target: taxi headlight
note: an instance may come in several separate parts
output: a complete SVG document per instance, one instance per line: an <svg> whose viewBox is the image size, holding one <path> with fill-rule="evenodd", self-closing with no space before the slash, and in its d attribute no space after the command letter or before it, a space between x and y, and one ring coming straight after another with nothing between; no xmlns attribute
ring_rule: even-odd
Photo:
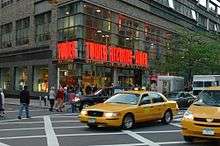
<svg viewBox="0 0 220 146"><path fill-rule="evenodd" d="M119 113L109 112L105 113L104 112L104 116L107 118L115 118L119 116Z"/></svg>
<svg viewBox="0 0 220 146"><path fill-rule="evenodd" d="M81 113L81 115L85 116L86 114L87 116L87 111L86 110L82 110Z"/></svg>
<svg viewBox="0 0 220 146"><path fill-rule="evenodd" d="M193 120L194 118L194 117L191 111L187 111L185 112L183 117L186 119Z"/></svg>

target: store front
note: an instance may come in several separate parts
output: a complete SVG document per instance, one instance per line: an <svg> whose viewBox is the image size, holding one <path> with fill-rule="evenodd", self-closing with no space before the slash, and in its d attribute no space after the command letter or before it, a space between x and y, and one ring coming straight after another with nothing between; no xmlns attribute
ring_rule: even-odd
<svg viewBox="0 0 220 146"><path fill-rule="evenodd" d="M8 90L10 87L11 82L10 73L10 68L0 68L0 88L2 88L6 90Z"/></svg>
<svg viewBox="0 0 220 146"><path fill-rule="evenodd" d="M85 2L77 2L59 7L58 16L58 33L57 54L59 73L59 81L62 86L81 85L83 88L89 84L92 85L97 85L98 87L111 86L113 83L119 85L126 87L137 85L143 86L143 79L149 66L149 57L154 60L153 54L158 54L158 52L164 52L163 48L166 46L169 41L170 32L159 27L152 25L147 22L140 21L120 13ZM74 66L71 69L67 66Z"/></svg>

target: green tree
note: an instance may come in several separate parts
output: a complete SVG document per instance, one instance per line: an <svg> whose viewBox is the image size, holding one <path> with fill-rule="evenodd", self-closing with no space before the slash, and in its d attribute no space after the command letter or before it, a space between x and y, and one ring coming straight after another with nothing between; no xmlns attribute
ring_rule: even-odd
<svg viewBox="0 0 220 146"><path fill-rule="evenodd" d="M185 76L188 81L192 81L192 76L195 74L216 74L220 73L220 39L219 35L201 32L193 32L185 30L177 33L173 38L170 43L169 47L167 48L166 55L163 61L157 64L158 68L160 68L161 72L167 72Z"/></svg>

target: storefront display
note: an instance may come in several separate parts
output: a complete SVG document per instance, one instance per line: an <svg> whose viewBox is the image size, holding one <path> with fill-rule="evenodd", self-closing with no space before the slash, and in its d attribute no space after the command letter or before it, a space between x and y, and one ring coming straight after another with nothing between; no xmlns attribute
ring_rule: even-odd
<svg viewBox="0 0 220 146"><path fill-rule="evenodd" d="M48 67L46 66L34 66L33 71L33 91L36 92L48 92Z"/></svg>
<svg viewBox="0 0 220 146"><path fill-rule="evenodd" d="M22 90L25 85L27 85L28 75L27 71L27 67L15 67L14 73L15 77L15 81L14 84L15 90Z"/></svg>
<svg viewBox="0 0 220 146"><path fill-rule="evenodd" d="M60 68L60 74L59 72L60 78L59 76L60 81L59 82L62 87L67 86L69 87L78 85L77 78L77 74L78 74L76 69L74 65L71 63L67 64L60 65L59 70Z"/></svg>
<svg viewBox="0 0 220 146"><path fill-rule="evenodd" d="M9 89L10 85L10 69L8 68L1 68L0 71L0 88L7 89L5 90Z"/></svg>

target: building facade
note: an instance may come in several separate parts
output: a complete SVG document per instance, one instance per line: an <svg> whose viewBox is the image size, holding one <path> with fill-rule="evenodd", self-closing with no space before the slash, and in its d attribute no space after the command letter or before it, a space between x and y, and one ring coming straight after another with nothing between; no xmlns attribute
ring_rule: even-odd
<svg viewBox="0 0 220 146"><path fill-rule="evenodd" d="M95 84L99 87L110 86L114 83L126 87L134 85L146 85L149 78L149 67L155 60L160 59L165 55L171 39L176 30L180 27L185 27L191 30L198 30L220 32L220 8L219 1L215 0L144 0L62 0L56 5L51 4L46 0L1 0L0 11L0 26L1 31L0 40L0 87L3 87L8 94L18 94L24 85L28 86L32 96L37 96L47 93L50 86L80 86L84 87L89 84Z"/></svg>

